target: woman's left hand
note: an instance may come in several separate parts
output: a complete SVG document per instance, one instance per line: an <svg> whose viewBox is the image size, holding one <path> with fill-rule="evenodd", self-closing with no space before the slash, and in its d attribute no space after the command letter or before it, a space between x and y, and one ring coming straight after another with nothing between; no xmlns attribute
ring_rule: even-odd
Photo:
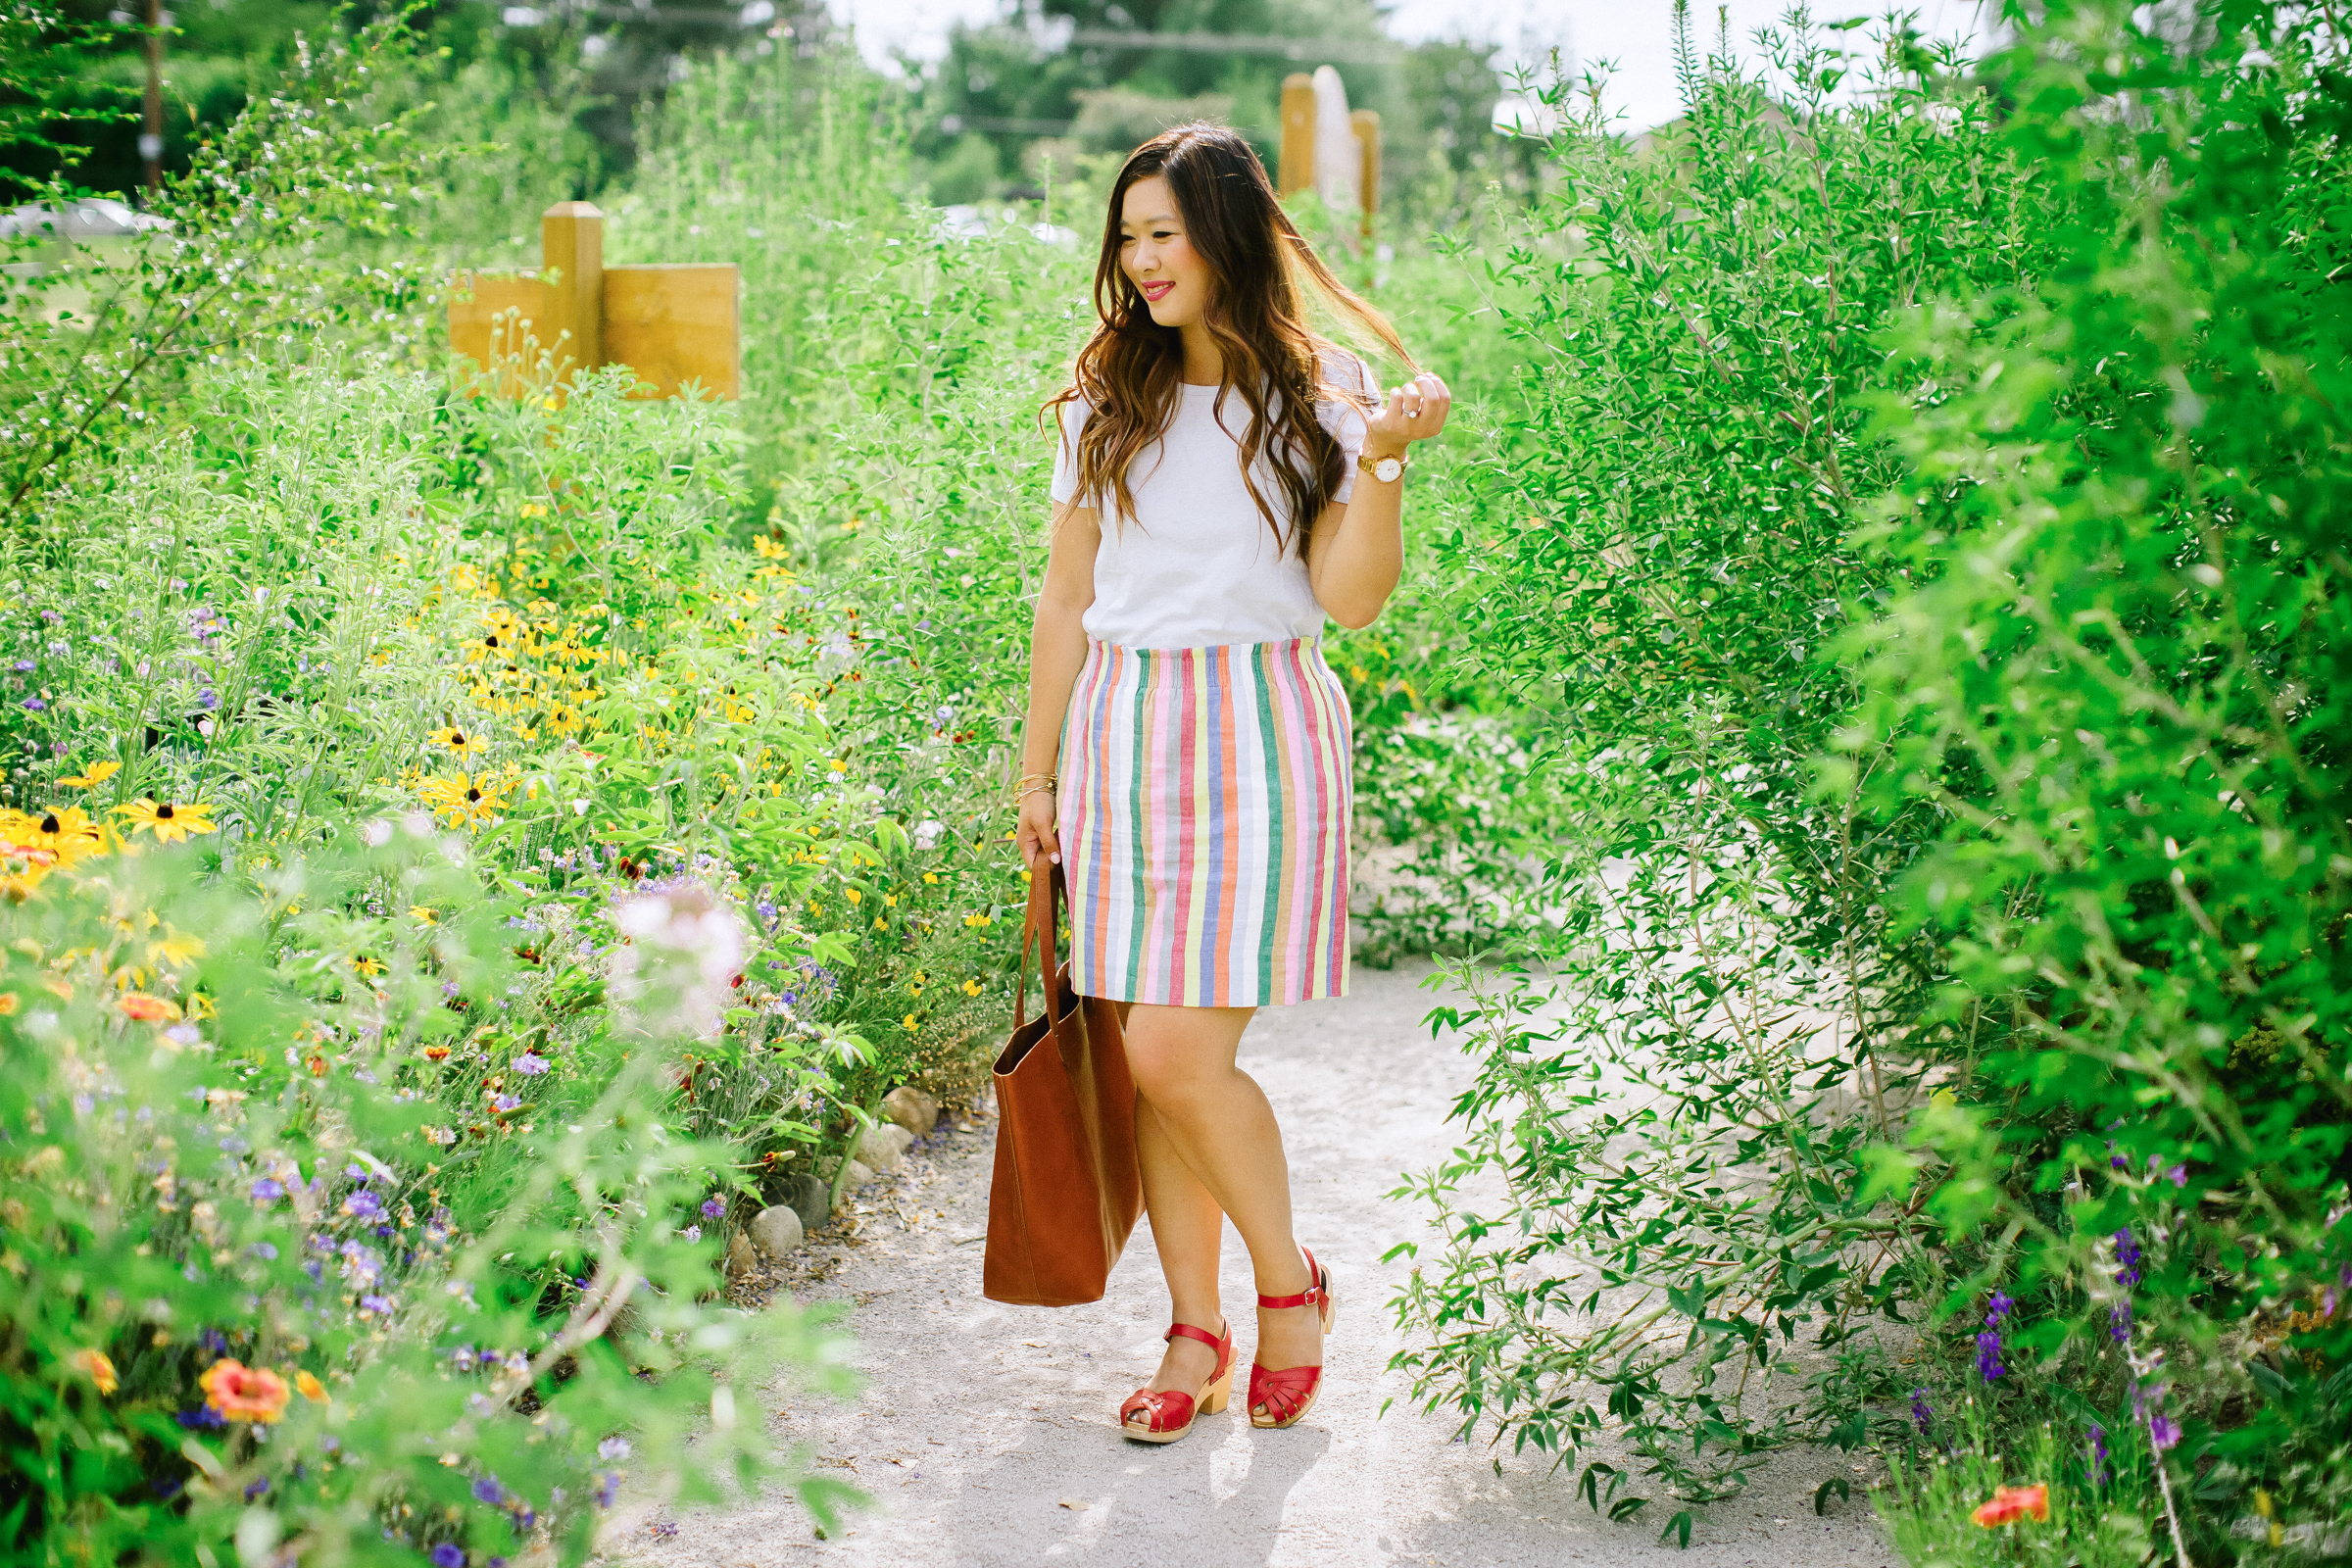
<svg viewBox="0 0 2352 1568"><path fill-rule="evenodd" d="M1365 447L1370 450L1400 454L1411 441L1432 438L1442 430L1450 409L1450 392L1438 374L1423 371L1409 382L1391 390L1385 408L1375 411L1369 417Z"/></svg>

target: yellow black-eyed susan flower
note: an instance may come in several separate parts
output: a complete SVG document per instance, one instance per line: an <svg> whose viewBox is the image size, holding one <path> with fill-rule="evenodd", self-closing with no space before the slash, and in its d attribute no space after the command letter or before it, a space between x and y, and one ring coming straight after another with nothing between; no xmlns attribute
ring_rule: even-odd
<svg viewBox="0 0 2352 1568"><path fill-rule="evenodd" d="M9 837L18 846L45 853L56 866L70 866L88 855L100 853L107 847L107 832L102 824L89 818L78 807L54 808L38 813L21 813L12 822ZM209 822L201 830L210 831Z"/></svg>
<svg viewBox="0 0 2352 1568"><path fill-rule="evenodd" d="M114 808L116 813L129 818L132 832L149 831L161 842L176 844L194 835L217 831L209 816L210 804L158 802L148 798Z"/></svg>

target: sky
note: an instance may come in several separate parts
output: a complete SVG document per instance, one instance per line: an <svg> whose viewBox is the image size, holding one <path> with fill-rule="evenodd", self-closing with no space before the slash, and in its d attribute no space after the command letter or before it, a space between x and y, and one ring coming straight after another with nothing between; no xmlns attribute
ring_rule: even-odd
<svg viewBox="0 0 2352 1568"><path fill-rule="evenodd" d="M1555 48L1585 67L1606 60L1616 66L1606 102L1625 111L1627 128L1644 128L1671 119L1679 112L1671 59L1671 0L1396 0L1390 11L1392 34L1407 42L1456 37L1502 44L1508 58L1541 63ZM1004 0L828 0L836 16L856 27L862 52L879 66L901 51L927 61L943 56L953 24L985 23L1002 13ZM1921 11L1923 30L1936 36L1966 37L1973 31L1978 0L1910 0ZM1749 36L1757 26L1774 22L1788 9L1788 0L1730 0L1731 29L1743 54L1753 52ZM1863 0L1814 0L1816 15L1832 20L1884 10ZM1713 38L1716 6L1707 0L1692 0L1705 39Z"/></svg>

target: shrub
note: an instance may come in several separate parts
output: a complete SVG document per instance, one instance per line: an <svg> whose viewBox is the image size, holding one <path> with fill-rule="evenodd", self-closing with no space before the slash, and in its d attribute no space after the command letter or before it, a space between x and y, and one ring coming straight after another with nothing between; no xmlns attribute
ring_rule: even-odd
<svg viewBox="0 0 2352 1568"><path fill-rule="evenodd" d="M0 1431L9 1465L0 1497L22 1540L95 1559L264 1558L282 1548L323 1561L485 1561L541 1541L581 1561L632 1453L690 1495L780 1471L756 1406L758 1387L783 1364L817 1364L822 1315L743 1314L707 1302L719 1235L693 1218L726 1151L670 1134L676 1050L711 1000L702 894L640 895L664 920L630 919L645 956L631 1008L578 1017L560 975L529 978L463 843L417 816L269 872L252 894L202 877L194 850L86 852L0 910L0 1048L8 1054L0 1123L16 1155L0 1183L10 1237L0 1286L10 1400ZM840 1491L803 1477L802 1494L821 1512ZM708 1416L693 1465L680 1464L683 1439ZM19 856L38 827L10 826Z"/></svg>
<svg viewBox="0 0 2352 1568"><path fill-rule="evenodd" d="M1838 113L1822 102L1836 64L1788 34L1782 106L1718 74L1690 72L1687 124L1645 158L1574 134L1555 146L1567 183L1515 261L1542 284L1530 341L1561 368L1539 371L1527 422L1544 441L1495 491L1528 505L1459 551L1480 660L1517 692L1552 687L1579 824L1544 886L1562 927L1527 943L1549 969L1477 980L1473 1007L1441 1012L1483 1055L1460 1158L1416 1180L1448 1235L1397 1306L1427 1338L1402 1357L1422 1396L1568 1459L1609 1418L1687 1499L1724 1494L1767 1445L1796 1435L1904 1445L1973 1386L1971 1458L1901 1480L1890 1505L1914 1560L1966 1560L1951 1510L2046 1420L2055 1455L2137 1451L2133 1465L2027 1474L2100 1530L2205 1561L2341 1513L2345 1172L2335 603L2343 327L2341 44L2316 20L2222 4L2181 38L2113 6L2055 6L1988 69L2014 114L1996 123L1981 99L1892 88ZM1499 1209L1464 1198L1490 1172L1505 1181Z"/></svg>
<svg viewBox="0 0 2352 1568"><path fill-rule="evenodd" d="M1887 364L1872 333L1925 289L2012 271L2024 258L2019 191L1981 101L1896 67L1850 109L1831 102L1848 62L1800 17L1768 37L1778 87L1697 56L1683 24L1686 117L1648 148L1628 147L1592 118L1554 140L1557 181L1509 246L1502 320L1526 352L1525 401L1475 476L1488 526L1454 532L1438 550L1450 609L1486 675L1519 705L1520 794L1558 811L1485 847L1489 878L1519 890L1475 938L1509 943L1539 967L1470 977L1474 1004L1435 1014L1482 1057L1458 1158L1414 1180L1448 1237L1396 1305L1420 1341L1399 1358L1420 1396L1574 1466L1585 1444L1613 1420L1651 1471L1692 1501L1734 1494L1770 1446L1801 1434L1855 1444L1890 1374L1868 1320L1903 1293L1911 1225L1862 1200L1865 1148L1893 1132L1914 1063L1883 1046L1920 1003L1921 954L1886 934L1885 888L1924 832L1923 817L1875 818L1856 797L1818 794L1812 770L1857 692L1828 645L1889 587L1887 563L1846 542L1856 510L1898 471L1897 454L1865 421ZM1499 1204L1469 1199L1487 1172L1504 1178Z"/></svg>

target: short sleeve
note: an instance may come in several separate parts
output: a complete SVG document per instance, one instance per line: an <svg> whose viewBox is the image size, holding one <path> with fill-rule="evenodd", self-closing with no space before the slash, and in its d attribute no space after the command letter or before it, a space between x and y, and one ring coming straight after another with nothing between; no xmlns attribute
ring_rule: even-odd
<svg viewBox="0 0 2352 1568"><path fill-rule="evenodd" d="M1059 433L1050 494L1055 504L1067 503L1077 495L1079 481L1078 445L1090 408L1082 398L1074 398L1059 406Z"/></svg>
<svg viewBox="0 0 2352 1568"><path fill-rule="evenodd" d="M1350 500L1360 455L1368 430L1367 418L1361 406L1338 398L1318 405L1318 419L1339 444L1343 459L1342 474L1331 499L1341 504ZM1342 350L1327 352L1321 364L1325 380L1334 387L1358 393L1368 400L1377 396L1377 384L1367 364L1358 356Z"/></svg>

